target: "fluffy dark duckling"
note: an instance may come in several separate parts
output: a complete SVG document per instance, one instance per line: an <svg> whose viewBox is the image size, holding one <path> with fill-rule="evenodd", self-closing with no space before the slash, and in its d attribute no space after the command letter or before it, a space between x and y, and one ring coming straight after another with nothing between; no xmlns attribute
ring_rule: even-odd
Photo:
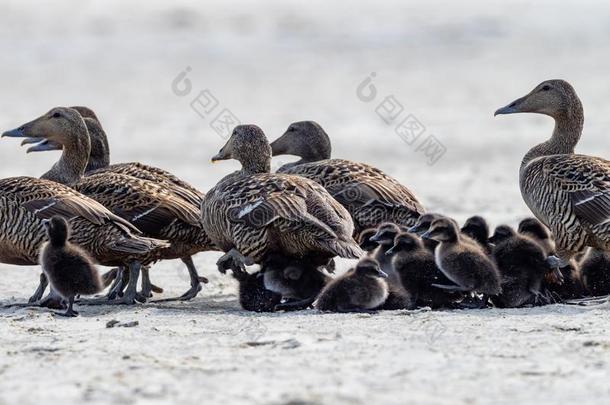
<svg viewBox="0 0 610 405"><path fill-rule="evenodd" d="M436 267L433 253L425 247L422 239L413 233L400 233L395 237L394 245L389 252L392 256L392 264L394 269L400 276L403 286L410 294L415 307L430 307L434 309L444 307L453 307L455 302L462 298L463 294L459 292L452 292L431 286L435 284L449 285L453 283Z"/></svg>
<svg viewBox="0 0 610 405"><path fill-rule="evenodd" d="M264 271L258 271L251 274L245 271L233 272L234 277L239 283L239 299L240 305L244 310L258 312L273 312L276 306L281 303L282 297L281 295L269 290L265 287L264 276Z"/></svg>
<svg viewBox="0 0 610 405"><path fill-rule="evenodd" d="M596 249L590 248L585 255L580 263L580 267L582 276L583 283L588 294L595 296L601 296L610 294L610 253Z"/></svg>
<svg viewBox="0 0 610 405"><path fill-rule="evenodd" d="M488 256L480 245L467 240L459 231L456 222L447 218L442 218L434 221L431 226L429 231L422 236L434 239L440 243L435 250L435 262L444 275L456 285L434 284L435 286L449 290L483 294L482 305L486 304L488 296L501 294L500 275L496 265Z"/></svg>
<svg viewBox="0 0 610 405"><path fill-rule="evenodd" d="M561 267L559 271L547 272L545 279L544 284L553 294L561 299L572 299L584 297L584 286L581 275L580 267L577 261L573 259L569 261L567 266ZM555 256L555 242L549 229L541 222L537 219L532 217L522 220L519 225L518 231L522 234L530 237L541 245L547 256Z"/></svg>
<svg viewBox="0 0 610 405"><path fill-rule="evenodd" d="M316 265L306 258L304 259L292 259L284 256L274 255L263 266L265 288L280 295L287 302L277 304L275 310L296 310L305 309L311 306L320 292L332 279L322 271Z"/></svg>
<svg viewBox="0 0 610 405"><path fill-rule="evenodd" d="M508 308L520 307L527 305L544 305L552 302L545 296L542 285L545 274L549 271L549 266L546 260L547 257L542 247L535 241L529 237L519 234L512 228L506 225L497 226L490 240L495 246L493 250L493 256L496 262L502 278L502 293L490 299L497 307Z"/></svg>
<svg viewBox="0 0 610 405"><path fill-rule="evenodd" d="M410 232L415 233L420 236L429 230L431 225L434 220L438 219L443 218L443 215L435 213L426 213L418 218L417 223L406 231ZM432 252L433 252L438 244L438 242L433 239L426 238L428 239L423 239L424 246Z"/></svg>
<svg viewBox="0 0 610 405"><path fill-rule="evenodd" d="M380 268L378 263L373 258L364 258L352 269L330 282L321 292L315 303L315 308L322 311L349 312L371 311L376 309L383 305L389 294L386 280L387 276Z"/></svg>
<svg viewBox="0 0 610 405"><path fill-rule="evenodd" d="M100 292L103 288L103 284L96 268L88 253L76 245L69 242L70 230L68 223L62 217L54 216L48 221L44 223L48 239L41 249L40 260L42 268L52 287L63 299L68 301L68 309L60 315L72 317L79 314L73 310L74 298L78 295L91 295Z"/></svg>
<svg viewBox="0 0 610 405"><path fill-rule="evenodd" d="M357 242L364 251L370 254L372 252L378 247L378 243L370 239L377 233L377 228L367 228L361 232L357 238Z"/></svg>
<svg viewBox="0 0 610 405"><path fill-rule="evenodd" d="M467 219L463 226L462 225L461 231L463 234L468 236L480 244L485 250L489 255L491 252L493 247L489 241L489 226L486 220L482 217L477 215L478 216L473 216Z"/></svg>

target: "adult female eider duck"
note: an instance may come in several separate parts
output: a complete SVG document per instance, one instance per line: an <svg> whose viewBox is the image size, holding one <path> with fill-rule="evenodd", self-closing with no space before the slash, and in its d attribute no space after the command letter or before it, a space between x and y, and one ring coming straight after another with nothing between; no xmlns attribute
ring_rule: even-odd
<svg viewBox="0 0 610 405"><path fill-rule="evenodd" d="M340 159L331 159L331 145L329 137L318 123L311 121L303 121L291 124L283 135L271 144L273 156L288 154L302 157L299 161L282 166L277 172L302 176L315 181L327 189L330 194L348 210L354 221L356 234L367 228L376 227L383 222L390 222L405 226L414 226L418 217L424 213L424 209L411 191L396 180L378 169L366 164Z"/></svg>
<svg viewBox="0 0 610 405"><path fill-rule="evenodd" d="M119 216L127 220L147 236L170 240L171 246L158 254L157 260L179 258L192 255L200 251L208 250L213 246L204 231L200 219L200 211L182 199L169 192L163 187L153 182L141 180L131 176L109 172L105 172L83 177L90 151L90 138L82 117L75 109L56 107L47 113L11 132L13 136L44 138L63 146L63 153L58 162L46 173L41 177L45 179L68 185L102 204ZM133 304L135 296L123 297L119 299L120 303ZM139 280L137 276L134 280L130 277L128 289ZM141 295L145 298L150 295L150 291L143 291ZM196 294L198 290L192 289L192 294ZM153 262L142 263L147 266Z"/></svg>
<svg viewBox="0 0 610 405"><path fill-rule="evenodd" d="M97 116L90 108L82 106L70 107L79 112L85 123L89 134L91 145L91 150L85 170L85 176L95 175L105 172L109 172L136 177L142 180L153 182L163 187L192 205L194 209L199 210L203 199L203 194L185 181L162 169L136 162L114 164L110 164L110 149L107 136ZM201 283L207 283L207 278L199 276L191 255L180 258L187 268L190 276L191 288L178 299L185 300L194 298L201 289ZM33 152L53 150L62 150L62 145L45 138L27 138L22 144L36 144L28 149L28 153ZM142 268L143 290L150 296L149 292L152 288L161 293L162 289L155 288L150 282L147 268Z"/></svg>
<svg viewBox="0 0 610 405"><path fill-rule="evenodd" d="M255 125L238 125L224 147L213 157L212 161L232 159L238 160L242 166L240 170L226 176L206 194L202 207L204 228L216 246L227 253L218 260L219 271L223 272L230 268L235 272L244 271L246 264L259 263L271 254L279 254L296 258L307 258L315 265L325 265L332 257L357 258L365 254L352 237L354 225L348 211L316 182L298 176L270 173L271 149L263 131Z"/></svg>
<svg viewBox="0 0 610 405"><path fill-rule="evenodd" d="M40 247L46 239L43 221L57 215L68 218L72 229L71 242L81 246L100 264L107 266L127 266L131 273L137 274L140 264L157 256L156 251L169 246L166 242L139 236L139 231L127 221L119 217L97 202L64 185L51 181L26 177L0 179L0 262L8 264L31 266L38 264ZM41 276L39 286L29 303L37 302L41 299L48 282L45 276ZM53 296L45 303L49 306L57 307L59 297ZM135 295L135 291L126 292Z"/></svg>
<svg viewBox="0 0 610 405"><path fill-rule="evenodd" d="M610 250L610 161L597 157L575 154L574 150L582 133L584 116L582 104L573 87L565 80L549 80L541 83L528 94L497 110L494 115L521 113L535 113L547 115L554 119L555 125L551 138L529 150L522 161L520 169L520 186L523 199L536 217L549 227L555 237L556 253L560 260L560 267L566 267L572 258L588 246L606 251Z"/></svg>

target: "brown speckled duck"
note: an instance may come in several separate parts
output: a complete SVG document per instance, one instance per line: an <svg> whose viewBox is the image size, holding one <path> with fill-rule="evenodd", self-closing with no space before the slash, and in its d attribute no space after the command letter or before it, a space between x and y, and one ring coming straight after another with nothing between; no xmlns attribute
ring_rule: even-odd
<svg viewBox="0 0 610 405"><path fill-rule="evenodd" d="M275 253L297 258L307 257L317 265L324 265L333 257L357 258L365 254L352 237L354 225L349 214L325 189L315 182L298 176L270 173L271 149L262 130L254 125L238 125L226 144L211 161L233 159L238 160L242 166L240 170L226 176L206 194L202 207L204 228L215 244L226 253L218 262L219 270L223 272L230 268L235 272L244 271L246 264L259 263L271 254Z"/></svg>
<svg viewBox="0 0 610 405"><path fill-rule="evenodd" d="M570 260L587 246L603 250L610 250L610 161L597 157L575 154L574 150L582 133L584 117L582 104L573 87L565 80L548 80L539 84L528 94L497 110L494 115L520 113L536 113L549 116L554 119L555 125L551 138L529 150L523 159L520 170L520 188L524 200L536 217L549 227L555 238L556 252L560 259L562 267L568 264Z"/></svg>
<svg viewBox="0 0 610 405"><path fill-rule="evenodd" d="M411 191L396 180L374 167L361 163L340 159L331 159L331 145L329 137L318 123L311 121L303 121L291 124L283 135L271 144L273 156L287 154L299 156L299 161L282 166L277 172L302 176L315 181L327 189L330 194L348 210L354 221L356 234L367 228L376 227L383 222L391 222L409 227L415 224L418 217L424 213L424 209Z"/></svg>
<svg viewBox="0 0 610 405"><path fill-rule="evenodd" d="M63 152L60 160L42 178L65 184L90 197L112 210L115 214L127 220L149 237L168 239L172 245L158 254L155 259L142 264L147 265L157 260L179 258L192 255L203 250L209 250L213 245L203 230L199 210L155 183L138 179L131 176L110 172L103 172L83 177L90 151L90 141L87 129L81 115L74 109L58 107L11 132L13 136L44 138L63 146ZM139 272L133 280L130 273L128 289L130 293L118 298L113 297L110 303L133 304L137 297L140 302L150 296L150 291L144 291L136 297L132 292L138 280ZM194 296L200 287L198 282L189 292Z"/></svg>
<svg viewBox="0 0 610 405"><path fill-rule="evenodd" d="M200 210L204 194L200 192L191 185L168 172L162 169L136 162L110 164L110 149L107 136L97 116L90 108L82 106L70 107L80 113L87 127L91 144L91 150L85 170L85 176L89 176L107 172L131 176L142 180L154 182L192 205L194 209ZM191 288L178 299L185 300L194 298L201 289L201 283L207 283L207 278L199 276L191 256L180 258L186 266L190 275ZM33 152L53 150L62 150L62 145L45 138L26 138L22 144L36 144L28 149L28 153ZM161 292L163 290L149 283L148 268L142 268L142 275L143 290L150 297L149 291ZM172 299L161 300L167 301Z"/></svg>

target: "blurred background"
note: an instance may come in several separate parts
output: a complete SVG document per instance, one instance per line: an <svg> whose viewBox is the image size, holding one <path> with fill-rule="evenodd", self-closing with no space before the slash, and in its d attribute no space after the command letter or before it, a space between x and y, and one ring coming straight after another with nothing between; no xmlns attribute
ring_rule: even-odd
<svg viewBox="0 0 610 405"><path fill-rule="evenodd" d="M521 199L517 183L519 164L527 149L550 136L553 124L549 118L531 115L493 117L494 110L525 94L544 79L563 78L573 83L586 109L585 133L577 151L610 157L607 132L610 108L609 55L606 51L610 32L610 5L601 1L541 2L513 1L307 1L116 1L5 1L0 4L0 50L3 62L1 68L0 127L3 131L20 125L59 105L87 105L96 111L109 136L113 162L140 161L168 169L205 191L239 165L234 161L212 165L209 160L226 141L213 127L217 115L229 113L241 122L258 124L272 141L293 121L317 120L332 137L334 157L363 161L380 168L410 187L428 209L441 211L460 220L475 213L512 224L529 213ZM0 176L41 175L59 157L57 153L26 155L18 140L4 138L0 143ZM410 114L426 129L412 146L402 140L394 130ZM400 115L388 125L378 114L378 107L388 96L403 107ZM445 152L434 165L418 145L432 134ZM197 113L191 104L203 93L217 105L209 114ZM370 77L377 96L368 102L357 96L359 84ZM178 93L171 83L186 69L190 87ZM292 159L284 156L274 162L274 168Z"/></svg>

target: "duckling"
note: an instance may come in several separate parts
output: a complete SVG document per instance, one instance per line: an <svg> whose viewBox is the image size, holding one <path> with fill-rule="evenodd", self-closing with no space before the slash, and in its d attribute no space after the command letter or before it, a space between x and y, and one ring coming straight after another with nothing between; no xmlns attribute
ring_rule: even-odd
<svg viewBox="0 0 610 405"><path fill-rule="evenodd" d="M452 292L431 286L435 284L449 285L453 284L439 269L436 265L433 253L425 246L422 239L414 233L404 232L396 235L393 246L388 252L392 258L392 267L400 276L402 284L409 293L412 301L411 305L417 307L430 307L434 309L444 307L453 307L455 302L463 298L463 294L459 292Z"/></svg>
<svg viewBox="0 0 610 405"><path fill-rule="evenodd" d="M489 242L489 227L486 220L482 217L477 215L472 217L468 218L461 229L462 233L468 236L480 244L485 250L489 254L491 253L492 247Z"/></svg>
<svg viewBox="0 0 610 405"><path fill-rule="evenodd" d="M375 242L369 239L376 234L377 230L376 228L367 228L361 232L357 238L357 242L362 249L369 254L375 250L379 245Z"/></svg>
<svg viewBox="0 0 610 405"><path fill-rule="evenodd" d="M421 236L423 234L428 231L433 221L443 217L443 215L435 213L426 213L419 217L415 225L407 229L408 232L414 233ZM432 239L427 238L423 240L424 246L433 253L438 243L438 242Z"/></svg>
<svg viewBox="0 0 610 405"><path fill-rule="evenodd" d="M582 281L580 268L577 261L573 258L566 261L567 264L559 267L553 271L547 272L544 284L554 296L564 299L570 299L581 298L584 294L584 285ZM520 222L518 230L522 234L530 237L542 247L548 257L554 257L556 253L555 248L555 242L549 229L541 222L535 218L526 218Z"/></svg>
<svg viewBox="0 0 610 405"><path fill-rule="evenodd" d="M610 294L610 253L597 249L590 248L583 258L580 264L582 279L587 292L593 296L600 296Z"/></svg>
<svg viewBox="0 0 610 405"><path fill-rule="evenodd" d="M359 312L375 310L385 303L389 293L386 280L387 276L380 268L378 263L374 259L366 257L360 260L356 266L343 275L336 278L332 281L322 290L315 303L315 308L322 311L347 312Z"/></svg>
<svg viewBox="0 0 610 405"><path fill-rule="evenodd" d="M463 240L465 236L460 233L455 222L447 218L440 218L431 223L430 230L421 236L432 238L440 242L435 251L435 262L444 275L456 285L433 284L434 286L452 291L459 291L483 294L482 304L486 304L488 296L501 294L500 275L496 265L488 256L480 245Z"/></svg>
<svg viewBox="0 0 610 405"><path fill-rule="evenodd" d="M494 244L493 255L501 275L502 283L502 293L491 298L494 305L504 308L512 308L527 305L542 305L550 303L549 299L544 296L542 283L545 275L549 270L545 252L541 246L532 239L518 233L512 228L506 225L499 225L490 239Z"/></svg>
<svg viewBox="0 0 610 405"><path fill-rule="evenodd" d="M233 272L233 277L239 282L238 292L240 305L244 310L258 312L274 312L276 306L281 303L282 297L281 295L269 290L265 287L264 276L264 272L259 270L253 273L248 273L247 271Z"/></svg>
<svg viewBox="0 0 610 405"><path fill-rule="evenodd" d="M100 292L103 288L103 283L93 262L88 253L68 241L70 237L70 228L64 217L54 216L44 223L48 239L41 249L40 262L44 272L53 289L68 301L68 307L65 313L59 314L64 316L73 317L79 314L73 310L74 298L78 295L91 295Z"/></svg>
<svg viewBox="0 0 610 405"><path fill-rule="evenodd" d="M318 295L331 278L325 274L313 263L305 258L299 260L280 255L271 255L263 265L262 270L264 273L264 284L267 289L281 295L282 299L288 301L283 303L276 305L276 310L296 310L305 309L312 305Z"/></svg>

